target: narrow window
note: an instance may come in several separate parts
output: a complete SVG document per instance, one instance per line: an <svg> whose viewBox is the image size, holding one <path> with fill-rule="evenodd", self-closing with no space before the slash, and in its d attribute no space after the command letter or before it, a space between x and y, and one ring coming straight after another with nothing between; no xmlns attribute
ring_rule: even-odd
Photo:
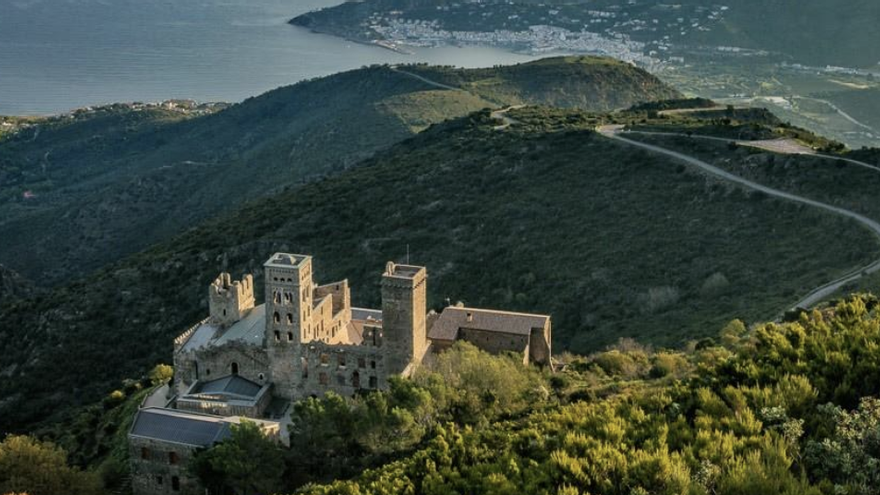
<svg viewBox="0 0 880 495"><path fill-rule="evenodd" d="M178 476L172 476L171 480L172 488L173 491L179 491L180 489L180 480Z"/></svg>
<svg viewBox="0 0 880 495"><path fill-rule="evenodd" d="M169 464L174 465L178 464L179 462L179 458L177 453L172 451L168 453Z"/></svg>
<svg viewBox="0 0 880 495"><path fill-rule="evenodd" d="M293 315L289 313L287 313L287 321L288 325L292 325L293 323Z"/></svg>
<svg viewBox="0 0 880 495"><path fill-rule="evenodd" d="M146 447L142 447L141 450L141 459L148 460L150 459L150 450Z"/></svg>
<svg viewBox="0 0 880 495"><path fill-rule="evenodd" d="M265 375L263 373L259 373L258 375L258 379L261 381L264 381L265 379Z"/></svg>
<svg viewBox="0 0 880 495"><path fill-rule="evenodd" d="M277 305L278 304L281 302L281 293L277 291L275 291L274 296L274 301Z"/></svg>
<svg viewBox="0 0 880 495"><path fill-rule="evenodd" d="M163 483L163 477L161 476L157 476L156 478L156 482L158 485L162 485Z"/></svg>
<svg viewBox="0 0 880 495"><path fill-rule="evenodd" d="M197 361L194 361L194 370L195 380L198 380L199 378L199 366Z"/></svg>
<svg viewBox="0 0 880 495"><path fill-rule="evenodd" d="M293 332L288 332L287 334L287 338L288 342L292 342L294 340L294 336Z"/></svg>
<svg viewBox="0 0 880 495"><path fill-rule="evenodd" d="M280 323L280 316L278 312L274 312L273 319L275 324Z"/></svg>
<svg viewBox="0 0 880 495"><path fill-rule="evenodd" d="M366 363L365 358L361 357L359 357L358 360L358 367L360 368L364 368L366 367Z"/></svg>
<svg viewBox="0 0 880 495"><path fill-rule="evenodd" d="M378 381L377 377L373 376L372 376L370 377L369 378L369 387L372 389L376 389L378 386Z"/></svg>
<svg viewBox="0 0 880 495"><path fill-rule="evenodd" d="M339 367L345 367L346 365L346 359L345 355L340 353L339 355L338 353L337 363Z"/></svg>
<svg viewBox="0 0 880 495"><path fill-rule="evenodd" d="M281 340L281 332L277 330L275 330L274 333L275 340L276 342L280 342Z"/></svg>
<svg viewBox="0 0 880 495"><path fill-rule="evenodd" d="M302 369L302 378L307 380L308 376L308 361L305 357L301 359Z"/></svg>
<svg viewBox="0 0 880 495"><path fill-rule="evenodd" d="M375 369L376 367L376 362L375 360L371 360L370 363L370 367L371 369Z"/></svg>
<svg viewBox="0 0 880 495"><path fill-rule="evenodd" d="M359 373L358 371L354 371L351 376L351 386L357 389L360 388L360 382Z"/></svg>
<svg viewBox="0 0 880 495"><path fill-rule="evenodd" d="M206 369L206 376L210 376L211 374L211 373L210 369Z"/></svg>
<svg viewBox="0 0 880 495"><path fill-rule="evenodd" d="M233 375L237 375L239 372L239 367L238 363L234 362L232 362L231 365L231 372Z"/></svg>

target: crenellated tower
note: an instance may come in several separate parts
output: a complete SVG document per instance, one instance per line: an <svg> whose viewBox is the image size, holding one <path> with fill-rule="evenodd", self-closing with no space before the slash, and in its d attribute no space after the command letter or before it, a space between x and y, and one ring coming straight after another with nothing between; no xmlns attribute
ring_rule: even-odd
<svg viewBox="0 0 880 495"><path fill-rule="evenodd" d="M253 278L251 274L246 275L239 281L233 281L229 273L221 273L209 287L209 310L212 323L222 326L227 327L242 319L248 312L254 308L254 293Z"/></svg>

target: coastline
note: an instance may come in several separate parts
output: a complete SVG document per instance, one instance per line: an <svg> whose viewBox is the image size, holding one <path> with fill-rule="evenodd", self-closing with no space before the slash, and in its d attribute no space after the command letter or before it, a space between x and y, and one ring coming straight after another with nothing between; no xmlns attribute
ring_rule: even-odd
<svg viewBox="0 0 880 495"><path fill-rule="evenodd" d="M381 39L371 40L353 36L330 29L323 29L313 26L310 22L297 21L304 16L298 16L289 20L288 24L298 27L307 29L313 33L337 37L353 43L357 43L362 45L378 47L403 55L411 56L416 54L412 51L404 48L392 41Z"/></svg>

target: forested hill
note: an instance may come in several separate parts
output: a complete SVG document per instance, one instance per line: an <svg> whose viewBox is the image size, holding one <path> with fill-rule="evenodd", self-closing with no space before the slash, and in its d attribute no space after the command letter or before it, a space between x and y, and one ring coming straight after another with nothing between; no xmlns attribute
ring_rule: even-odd
<svg viewBox="0 0 880 495"><path fill-rule="evenodd" d="M258 201L40 297L5 306L0 313L0 346L9 379L0 380L0 429L25 429L38 419L52 420L78 401L92 402L125 377L138 376L156 362L168 362L172 338L206 314L205 288L220 270L255 273L259 286L263 261L276 250L314 254L317 280L350 279L355 305L371 307L379 304L378 278L387 260L400 261L409 245L412 261L428 266L430 305L438 309L447 298L478 306L551 313L554 319L554 350L589 352L628 336L659 345L676 345L714 333L733 316L753 320L775 317L808 290L875 258L877 245L871 234L852 222L806 207L750 193L706 176L662 155L651 154L596 134L592 128L605 116L548 108L525 108L508 114L517 123L501 131L487 110L434 127L338 175Z"/></svg>
<svg viewBox="0 0 880 495"><path fill-rule="evenodd" d="M594 58L559 58L511 67L481 70L443 69L444 74L471 82L466 91L449 90L385 65L365 68L281 88L210 115L193 117L161 108L138 109L124 104L78 113L76 117L46 120L0 141L0 245L0 261L42 286L65 282L189 228L198 221L228 211L245 202L336 173L432 124L486 107L511 103L541 103L603 111L640 102L668 98L676 93L653 76L622 63Z"/></svg>

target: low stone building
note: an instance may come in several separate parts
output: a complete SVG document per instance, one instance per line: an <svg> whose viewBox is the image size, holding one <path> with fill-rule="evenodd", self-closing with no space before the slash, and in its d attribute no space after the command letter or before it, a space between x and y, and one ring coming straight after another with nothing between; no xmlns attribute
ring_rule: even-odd
<svg viewBox="0 0 880 495"><path fill-rule="evenodd" d="M141 409L137 412L128 435L129 454L132 477L132 489L134 494L170 494L197 495L205 493L198 481L191 476L187 469L187 465L196 450L209 447L229 437L231 433L230 425L240 423L241 416L220 417L170 409L149 407ZM279 433L279 423L255 421L268 437L277 437Z"/></svg>
<svg viewBox="0 0 880 495"><path fill-rule="evenodd" d="M276 252L264 265L264 304L255 305L253 276L247 275L237 282L224 272L208 287L209 316L175 338L173 356L175 373L170 392L170 409L144 408L138 414L130 434L134 495L195 491L195 483L180 469L196 449L210 446L229 436L228 426L244 417L260 419L266 433L277 435L283 431L291 401L332 392L348 396L363 390L387 389L390 376L410 376L430 350L442 351L457 340L466 340L490 352L512 351L523 354L523 362L550 363L550 317L458 307L445 308L439 315L427 309L427 269L421 266L387 263L381 277L381 309L353 308L348 280L319 285L313 279L311 256Z"/></svg>
<svg viewBox="0 0 880 495"><path fill-rule="evenodd" d="M535 363L549 365L551 354L551 321L550 316L471 308L460 306L446 307L433 324L428 336L433 349L439 352L449 347L456 341L461 340L469 342L481 349L491 353L512 352L522 356L524 364Z"/></svg>

